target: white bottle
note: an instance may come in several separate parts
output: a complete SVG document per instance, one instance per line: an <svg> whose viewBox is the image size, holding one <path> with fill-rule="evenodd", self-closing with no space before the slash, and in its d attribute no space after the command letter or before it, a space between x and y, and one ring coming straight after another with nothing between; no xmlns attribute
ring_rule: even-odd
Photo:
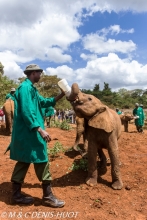
<svg viewBox="0 0 147 220"><path fill-rule="evenodd" d="M68 84L66 80L67 79L63 79L58 82L58 86L64 91L66 96L68 97L69 96L71 92L71 88Z"/></svg>

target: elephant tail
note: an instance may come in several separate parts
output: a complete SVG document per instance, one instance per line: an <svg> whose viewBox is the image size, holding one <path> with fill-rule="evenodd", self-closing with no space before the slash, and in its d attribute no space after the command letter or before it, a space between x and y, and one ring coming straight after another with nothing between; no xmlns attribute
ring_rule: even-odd
<svg viewBox="0 0 147 220"><path fill-rule="evenodd" d="M10 149L10 145L9 145L4 153L4 156Z"/></svg>

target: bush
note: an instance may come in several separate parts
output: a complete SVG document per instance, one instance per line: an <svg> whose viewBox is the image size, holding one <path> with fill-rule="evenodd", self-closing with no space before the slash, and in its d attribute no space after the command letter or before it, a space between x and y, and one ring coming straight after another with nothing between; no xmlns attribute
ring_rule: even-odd
<svg viewBox="0 0 147 220"><path fill-rule="evenodd" d="M67 122L69 121L63 120L60 125L60 128L63 130L70 130L71 128L70 124Z"/></svg>
<svg viewBox="0 0 147 220"><path fill-rule="evenodd" d="M48 147L48 154L52 157L57 157L59 153L64 152L65 152L65 150L60 142L56 142L54 145L54 147L50 149Z"/></svg>
<svg viewBox="0 0 147 220"><path fill-rule="evenodd" d="M81 161L76 162L75 161L69 169L70 170L74 171L75 170L79 170L80 169L86 171L88 170L88 160L83 158L81 159L79 160Z"/></svg>

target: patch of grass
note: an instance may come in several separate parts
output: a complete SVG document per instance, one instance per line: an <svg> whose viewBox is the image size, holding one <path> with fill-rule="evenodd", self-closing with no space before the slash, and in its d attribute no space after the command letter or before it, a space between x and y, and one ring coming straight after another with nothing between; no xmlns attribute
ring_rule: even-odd
<svg viewBox="0 0 147 220"><path fill-rule="evenodd" d="M72 129L71 125L70 125L68 120L64 120L61 122L57 120L56 121L52 120L51 119L51 123L50 126L53 127L59 128L63 130L68 130Z"/></svg>
<svg viewBox="0 0 147 220"><path fill-rule="evenodd" d="M82 160L81 158L78 162L74 162L70 168L68 169L74 171L75 170L79 170L80 169L86 171L88 170L88 163L87 159L82 158Z"/></svg>
<svg viewBox="0 0 147 220"><path fill-rule="evenodd" d="M48 147L48 153L51 157L55 158L54 157L60 156L58 154L62 152L65 152L65 149L64 149L62 144L60 142L56 142L54 145L54 147L49 149Z"/></svg>
<svg viewBox="0 0 147 220"><path fill-rule="evenodd" d="M60 128L61 123L59 122L61 121L55 120L56 121L52 120L51 119L50 127L53 127Z"/></svg>
<svg viewBox="0 0 147 220"><path fill-rule="evenodd" d="M63 120L60 125L60 128L63 130L70 130L71 128L71 127L68 121L64 120Z"/></svg>

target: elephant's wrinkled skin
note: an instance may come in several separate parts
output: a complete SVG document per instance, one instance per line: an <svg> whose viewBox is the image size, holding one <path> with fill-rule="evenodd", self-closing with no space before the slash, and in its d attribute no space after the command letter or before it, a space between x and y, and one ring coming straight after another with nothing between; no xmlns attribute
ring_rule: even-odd
<svg viewBox="0 0 147 220"><path fill-rule="evenodd" d="M3 106L3 110L5 115L6 129L6 134L10 135L12 132L12 128L14 113L14 101L11 99L7 99Z"/></svg>
<svg viewBox="0 0 147 220"><path fill-rule="evenodd" d="M121 122L119 117L116 112L112 110L103 104L102 105L101 101L92 95L82 93L79 89L78 85L75 82L72 86L71 94L68 99L70 101L77 116L86 120L88 125L86 133L88 140L88 176L85 182L89 185L92 186L97 184L97 154L98 150L104 148L108 149L109 157L110 155L111 164L112 186L113 189L122 189L123 185L121 178L120 170L119 166L118 145L118 140L121 134Z"/></svg>
<svg viewBox="0 0 147 220"><path fill-rule="evenodd" d="M127 132L128 132L128 125L129 121L133 120L134 118L134 116L128 113L123 113L125 114L120 114L119 116L121 120L122 125L124 125L124 131Z"/></svg>
<svg viewBox="0 0 147 220"><path fill-rule="evenodd" d="M88 145L88 143L86 137L86 131L85 127L87 126L85 126L86 120L85 122L84 118L80 118L77 116L75 117L76 125L76 137L75 142L73 146L73 149L77 151L79 151L78 147L77 149L81 136L83 135L84 151L87 151Z"/></svg>
<svg viewBox="0 0 147 220"><path fill-rule="evenodd" d="M75 119L76 123L76 137L75 142L73 146L73 148L75 151L79 151L82 157L87 159L88 157L88 142L87 135L86 133L88 124L86 120L83 118L79 118L77 115ZM102 174L106 173L107 169L107 161L106 157L103 152L102 149L98 149L98 156L100 160L99 166L100 170L99 170L101 175ZM83 136L84 149L81 150L78 146L81 136Z"/></svg>

